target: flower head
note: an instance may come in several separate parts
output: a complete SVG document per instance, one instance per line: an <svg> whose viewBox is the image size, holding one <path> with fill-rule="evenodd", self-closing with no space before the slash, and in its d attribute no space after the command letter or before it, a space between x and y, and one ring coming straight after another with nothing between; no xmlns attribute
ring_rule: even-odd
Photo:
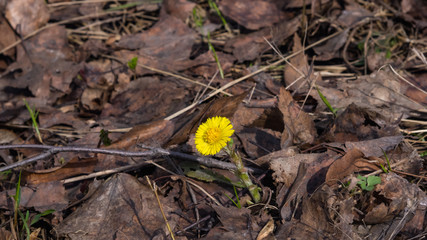
<svg viewBox="0 0 427 240"><path fill-rule="evenodd" d="M213 155L217 153L226 146L231 136L234 132L233 127L229 119L228 118L216 116L211 118L207 119L207 121L201 124L198 129L195 136L195 142L197 150L204 155Z"/></svg>

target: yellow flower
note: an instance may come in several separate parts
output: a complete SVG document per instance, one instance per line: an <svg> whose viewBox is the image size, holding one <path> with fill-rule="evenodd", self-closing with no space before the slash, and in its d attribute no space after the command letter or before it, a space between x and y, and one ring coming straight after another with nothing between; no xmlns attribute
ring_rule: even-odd
<svg viewBox="0 0 427 240"><path fill-rule="evenodd" d="M200 125L196 133L195 138L195 142L197 150L204 155L213 155L217 153L226 146L231 136L234 132L233 127L229 119L222 117L217 116L212 118L207 119L207 121Z"/></svg>

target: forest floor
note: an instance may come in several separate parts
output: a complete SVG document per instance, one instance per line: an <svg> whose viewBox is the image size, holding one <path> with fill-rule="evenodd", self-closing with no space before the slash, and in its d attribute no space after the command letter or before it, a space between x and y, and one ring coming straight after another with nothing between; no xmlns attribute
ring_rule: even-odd
<svg viewBox="0 0 427 240"><path fill-rule="evenodd" d="M380 1L338 0L301 1L259 0L165 0L161 1L61 0L5 0L0 7L0 178L0 239L348 239L427 239L427 142L427 6L423 0ZM229 119L234 132L229 130L215 118ZM200 154L207 149L216 150L210 155ZM229 143L227 133L233 134Z"/></svg>

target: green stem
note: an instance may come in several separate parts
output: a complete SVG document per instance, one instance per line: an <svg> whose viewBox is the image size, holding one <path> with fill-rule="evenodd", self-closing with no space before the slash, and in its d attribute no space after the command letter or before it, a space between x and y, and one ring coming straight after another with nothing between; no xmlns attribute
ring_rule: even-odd
<svg viewBox="0 0 427 240"><path fill-rule="evenodd" d="M244 166L241 158L239 154L232 149L232 144L228 144L225 148L225 150L229 155L231 158L232 163L235 164L236 168L237 168L236 172L236 176L241 180L244 185L249 191L255 203L258 203L261 199L260 193L259 192L259 188L257 185L253 184L248 174L247 170Z"/></svg>

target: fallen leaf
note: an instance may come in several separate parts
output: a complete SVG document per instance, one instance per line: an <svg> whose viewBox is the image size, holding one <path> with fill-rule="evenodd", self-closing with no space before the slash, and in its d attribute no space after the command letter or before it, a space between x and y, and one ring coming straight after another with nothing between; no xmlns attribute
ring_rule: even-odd
<svg viewBox="0 0 427 240"><path fill-rule="evenodd" d="M280 144L280 137L281 133L274 131L270 129L250 128L244 128L243 130L237 133L245 151L251 158L255 159L270 153L281 149Z"/></svg>
<svg viewBox="0 0 427 240"><path fill-rule="evenodd" d="M364 171L374 171L379 169L379 167L371 162L367 159L363 159L364 155L360 150L356 149L351 149L342 157L334 161L329 168L326 175L326 181L325 179L326 184L330 186L335 184L339 181L343 180L346 177L350 175L355 172Z"/></svg>
<svg viewBox="0 0 427 240"><path fill-rule="evenodd" d="M339 114L333 126L330 131L332 135L332 141L338 142L359 141L375 139L387 136L400 136L400 133L398 129L397 123L393 122L390 118L385 116L371 108L360 107L356 104L352 104L347 107L343 113Z"/></svg>
<svg viewBox="0 0 427 240"><path fill-rule="evenodd" d="M5 14L10 23L21 36L25 36L29 34L38 29L47 23L49 19L49 12L45 1L41 0L15 0L7 3Z"/></svg>
<svg viewBox="0 0 427 240"><path fill-rule="evenodd" d="M110 145L103 148L110 149L128 149L135 146L137 144L156 145L160 146L168 140L172 134L174 129L174 123L168 120L160 120L153 122L149 123L135 126L129 131L121 136L118 140L114 142Z"/></svg>
<svg viewBox="0 0 427 240"><path fill-rule="evenodd" d="M196 4L187 0L164 0L162 3L161 14L167 14L175 17L179 19L184 22L192 15L194 7L196 6Z"/></svg>
<svg viewBox="0 0 427 240"><path fill-rule="evenodd" d="M63 211L68 204L68 200L65 188L61 182L56 181L54 182L43 183L39 184L30 186L22 186L21 189L20 207L25 208L33 208L37 211L41 212L45 211L49 209L53 209L57 211ZM11 190L0 192L0 208L7 209L14 211L13 202L10 197L15 194L15 189Z"/></svg>
<svg viewBox="0 0 427 240"><path fill-rule="evenodd" d="M403 136L388 136L379 138L376 139L363 141L353 142L345 142L345 147L350 150L353 149L357 149L363 152L364 156L368 157L372 156L377 157L383 156L384 154L383 150L384 151L386 152L393 149L403 140Z"/></svg>
<svg viewBox="0 0 427 240"><path fill-rule="evenodd" d="M136 239L156 238L169 234L157 201L153 192L149 187L142 184L135 178L127 174L122 173L113 176L102 184L93 195L92 197L57 226L58 233L62 236L67 236L73 239L111 239L113 235L117 238ZM159 195L159 200L170 225L173 231L175 227L178 216L171 211L177 211L178 207L169 200Z"/></svg>
<svg viewBox="0 0 427 240"><path fill-rule="evenodd" d="M271 27L262 29L258 31L252 33L246 34L242 34L238 36L227 41L225 47L225 51L232 51L234 56L238 59L238 62L250 61L255 59L261 55L264 52L271 49L270 45L264 40L266 39L273 44L278 43L283 41L296 32L299 27L298 22L299 24L300 18L295 16L295 18L285 21L279 23Z"/></svg>
<svg viewBox="0 0 427 240"><path fill-rule="evenodd" d="M346 29L341 33L325 42L324 44L316 46L312 49L316 52L317 55L316 60L321 61L326 61L331 60L331 59L340 57L340 53L339 51L341 47L343 47L346 42L348 38L349 30L351 29Z"/></svg>
<svg viewBox="0 0 427 240"><path fill-rule="evenodd" d="M224 0L219 3L219 8L224 16L226 16L232 19L241 25L248 29L255 30L264 27L270 26L284 18L284 13L279 10L276 6L274 2L265 1L259 0L248 1L242 0Z"/></svg>
<svg viewBox="0 0 427 240"><path fill-rule="evenodd" d="M169 145L178 144L186 141L190 135L190 134L195 133L199 125L211 117L220 116L224 117L231 118L235 112L238 106L246 96L249 92L245 92L245 93L231 97L223 97L209 103L205 105L201 111L197 114L181 128L178 132L174 134L170 141L166 144Z"/></svg>
<svg viewBox="0 0 427 240"><path fill-rule="evenodd" d="M309 66L307 58L303 51L294 57L289 60L289 64L285 65L284 75L285 83L288 89L298 92L307 92L310 88L310 81L321 81L321 75L315 74L314 70ZM296 34L294 34L293 45L293 52L297 52L303 50L300 37Z"/></svg>
<svg viewBox="0 0 427 240"><path fill-rule="evenodd" d="M22 172L22 182L33 185L36 184L44 183L62 180L70 177L79 175L84 174L88 174L93 173L95 166L97 162L97 158L85 158L81 159L78 157L74 157L62 166L55 167L51 169L48 169L32 171L26 170Z"/></svg>
<svg viewBox="0 0 427 240"><path fill-rule="evenodd" d="M313 121L309 115L303 111L293 99L290 93L283 88L281 88L279 98L278 108L279 108L283 115L283 119L285 126L285 128L282 134L281 143L282 149L292 144L302 145L303 144L312 144L317 134Z"/></svg>

